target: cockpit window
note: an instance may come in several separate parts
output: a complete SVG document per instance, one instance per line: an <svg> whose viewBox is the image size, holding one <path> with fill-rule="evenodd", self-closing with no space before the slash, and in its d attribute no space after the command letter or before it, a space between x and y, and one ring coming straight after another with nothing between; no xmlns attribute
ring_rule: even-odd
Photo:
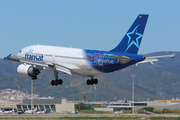
<svg viewBox="0 0 180 120"><path fill-rule="evenodd" d="M18 52L21 53L23 51L21 50Z"/></svg>

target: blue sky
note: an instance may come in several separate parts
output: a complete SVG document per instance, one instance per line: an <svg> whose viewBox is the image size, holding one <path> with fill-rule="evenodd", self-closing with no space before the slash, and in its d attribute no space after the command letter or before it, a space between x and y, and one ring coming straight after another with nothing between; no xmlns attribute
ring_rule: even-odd
<svg viewBox="0 0 180 120"><path fill-rule="evenodd" d="M116 46L121 40L129 28L136 18L138 14L149 14L149 18L146 27L139 52L139 54L144 54L152 52L161 51L180 51L180 42L179 38L180 34L180 17L179 13L180 9L180 0L172 0L174 1L166 0L161 1L159 0L92 0L24 0L1 0L0 5L0 38L1 42L0 45L0 59L7 55L11 53L15 55L19 52L20 49L26 46L38 44L45 45L62 46L66 47L83 48L93 49L100 50L110 50Z"/></svg>

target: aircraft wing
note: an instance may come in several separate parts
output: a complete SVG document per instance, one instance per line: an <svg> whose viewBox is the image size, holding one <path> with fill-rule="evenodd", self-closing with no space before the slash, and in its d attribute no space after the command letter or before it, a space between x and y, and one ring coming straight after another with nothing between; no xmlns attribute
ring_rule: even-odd
<svg viewBox="0 0 180 120"><path fill-rule="evenodd" d="M4 57L4 59L13 61L20 62L20 59L17 58L17 56L11 56L11 54L6 57Z"/></svg>
<svg viewBox="0 0 180 120"><path fill-rule="evenodd" d="M67 74L72 75L71 70L76 70L81 69L79 67L71 64L63 63L52 63L55 65L55 69L59 72Z"/></svg>
<svg viewBox="0 0 180 120"><path fill-rule="evenodd" d="M4 59L13 61L20 62L23 64L28 64L34 66L32 67L36 67L40 69L46 69L44 68L49 67L53 68L59 72L66 74L72 75L71 70L76 70L80 69L79 67L71 64L63 63L57 63L45 62L31 61L17 58L16 56L11 56L11 54L6 57L4 57Z"/></svg>
<svg viewBox="0 0 180 120"><path fill-rule="evenodd" d="M142 63L149 63L153 65L155 64L152 62L157 61L158 61L158 59L166 58L170 57L170 58L174 59L175 54L173 54L171 55L158 56L148 57L147 57L142 61L135 64L137 67L137 64Z"/></svg>

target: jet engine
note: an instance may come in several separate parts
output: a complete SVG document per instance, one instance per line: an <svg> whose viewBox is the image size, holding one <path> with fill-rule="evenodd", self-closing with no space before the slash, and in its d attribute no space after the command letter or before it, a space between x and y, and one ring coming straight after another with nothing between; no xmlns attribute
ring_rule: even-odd
<svg viewBox="0 0 180 120"><path fill-rule="evenodd" d="M19 76L24 77L31 77L33 79L37 79L37 75L41 72L36 68L35 68L30 65L28 65L20 64L17 69L17 72Z"/></svg>

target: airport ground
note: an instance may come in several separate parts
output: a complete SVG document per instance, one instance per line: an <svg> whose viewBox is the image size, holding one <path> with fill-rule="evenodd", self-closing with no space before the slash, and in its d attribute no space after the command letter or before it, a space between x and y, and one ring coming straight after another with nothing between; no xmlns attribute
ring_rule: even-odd
<svg viewBox="0 0 180 120"><path fill-rule="evenodd" d="M25 114L21 115L16 115L10 114L12 115L0 115L0 119L8 120L6 119L13 120L32 120L30 119L35 120L43 119L46 120L59 120L57 119L65 120L69 120L67 119L74 120L100 120L98 119L107 120L119 120L117 119L124 120L180 120L180 115L164 114L144 115L146 114L133 114L135 115L129 114L118 115L110 114L44 114L40 115L34 114L30 115Z"/></svg>

